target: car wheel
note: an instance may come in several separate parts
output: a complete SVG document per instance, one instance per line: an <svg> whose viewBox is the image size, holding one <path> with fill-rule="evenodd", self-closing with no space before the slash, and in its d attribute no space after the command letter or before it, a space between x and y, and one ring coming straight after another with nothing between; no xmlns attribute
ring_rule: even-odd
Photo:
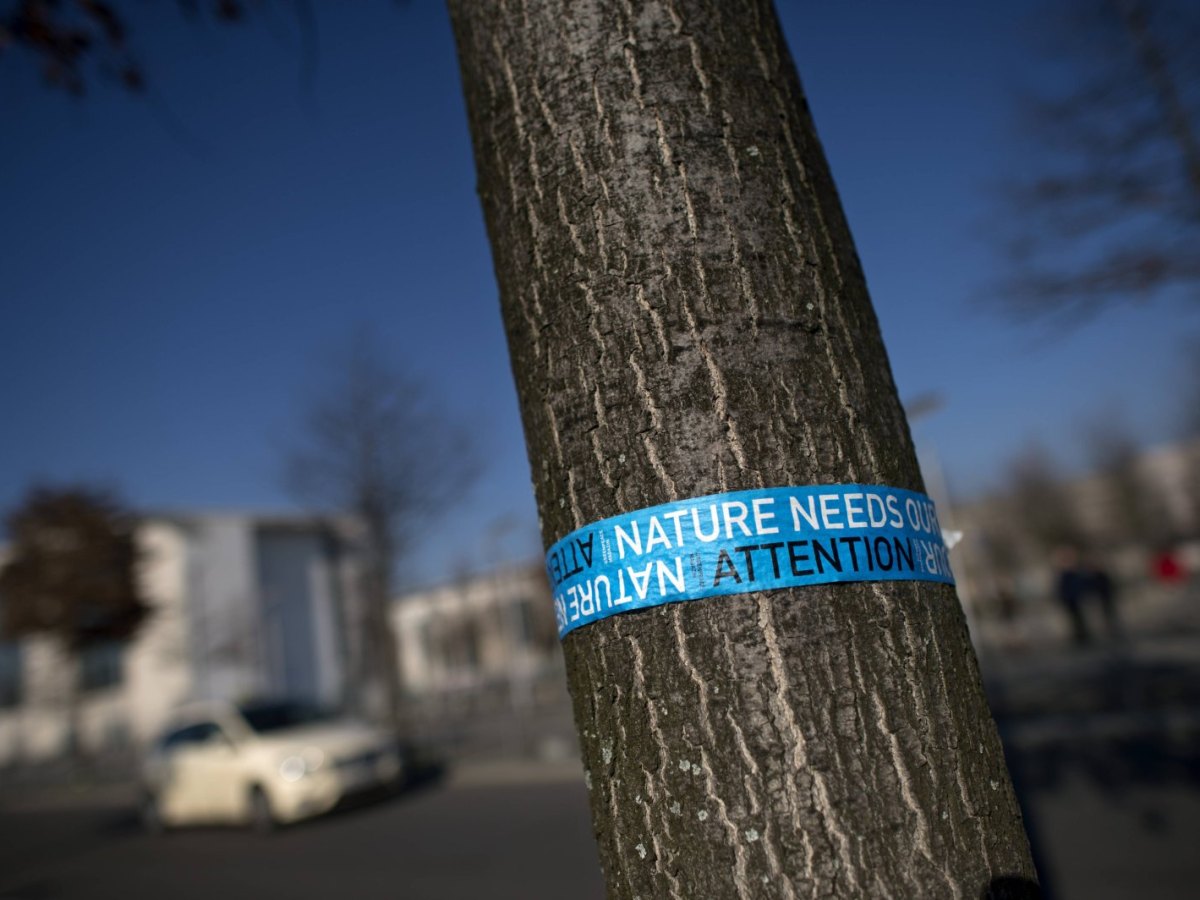
<svg viewBox="0 0 1200 900"><path fill-rule="evenodd" d="M155 794L147 792L143 797L140 808L140 817L143 830L147 833L153 835L159 835L164 833L166 829L159 802Z"/></svg>
<svg viewBox="0 0 1200 900"><path fill-rule="evenodd" d="M269 798L265 791L260 786L256 786L251 789L249 797L249 823L252 830L260 834L267 834L272 832L278 827L271 807Z"/></svg>

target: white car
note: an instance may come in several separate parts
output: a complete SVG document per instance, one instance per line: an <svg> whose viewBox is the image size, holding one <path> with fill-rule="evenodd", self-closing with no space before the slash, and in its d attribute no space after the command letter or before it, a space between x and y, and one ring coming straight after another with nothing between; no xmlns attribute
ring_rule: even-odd
<svg viewBox="0 0 1200 900"><path fill-rule="evenodd" d="M331 717L303 703L274 701L239 705L216 703L193 704L177 713L171 726L149 751L143 766L143 822L151 830L190 824L242 823L263 831L328 811L349 793L399 783L404 763L395 735L359 722Z"/></svg>

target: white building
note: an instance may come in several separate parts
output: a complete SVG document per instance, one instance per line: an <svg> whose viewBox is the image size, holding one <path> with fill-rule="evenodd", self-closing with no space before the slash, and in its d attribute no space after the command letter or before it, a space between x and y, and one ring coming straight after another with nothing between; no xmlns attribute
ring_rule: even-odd
<svg viewBox="0 0 1200 900"><path fill-rule="evenodd" d="M558 664L557 640L552 603L545 573L540 564L474 576L400 597L393 606L392 619L397 638L401 682L410 696L425 697L476 690L493 684L536 675Z"/></svg>
<svg viewBox="0 0 1200 900"><path fill-rule="evenodd" d="M451 755L532 754L542 756L564 756L570 754L575 740L550 590L544 569L540 564L473 576L397 598L391 610L402 682L406 694L409 724L415 738Z"/></svg>
<svg viewBox="0 0 1200 900"><path fill-rule="evenodd" d="M91 648L79 662L80 701L79 740L90 751L125 750L153 737L176 704L191 699L287 696L335 706L344 702L348 688L347 661L354 651L344 619L358 610L358 533L352 520L323 517L192 513L145 516L136 535L144 553L140 579L151 611L132 641ZM37 636L0 646L0 766L59 756L69 740L67 703L72 667L51 636Z"/></svg>

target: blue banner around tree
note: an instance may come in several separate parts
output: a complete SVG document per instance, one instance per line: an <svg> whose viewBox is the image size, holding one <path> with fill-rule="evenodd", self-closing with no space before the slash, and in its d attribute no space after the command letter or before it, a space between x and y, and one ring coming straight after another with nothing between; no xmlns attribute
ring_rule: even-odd
<svg viewBox="0 0 1200 900"><path fill-rule="evenodd" d="M612 615L668 603L751 592L838 582L909 580L955 583L933 502L921 493L888 487L860 485L827 485L738 491L669 503L606 519L568 534L549 549L546 564L553 592L560 638L583 625Z"/></svg>

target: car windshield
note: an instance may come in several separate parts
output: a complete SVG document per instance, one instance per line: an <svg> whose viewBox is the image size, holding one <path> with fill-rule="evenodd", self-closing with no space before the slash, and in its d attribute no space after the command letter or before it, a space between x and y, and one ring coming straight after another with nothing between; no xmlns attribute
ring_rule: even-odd
<svg viewBox="0 0 1200 900"><path fill-rule="evenodd" d="M270 732L299 726L331 718L331 713L309 704L298 702L264 702L239 706L240 713L253 730L258 733Z"/></svg>

